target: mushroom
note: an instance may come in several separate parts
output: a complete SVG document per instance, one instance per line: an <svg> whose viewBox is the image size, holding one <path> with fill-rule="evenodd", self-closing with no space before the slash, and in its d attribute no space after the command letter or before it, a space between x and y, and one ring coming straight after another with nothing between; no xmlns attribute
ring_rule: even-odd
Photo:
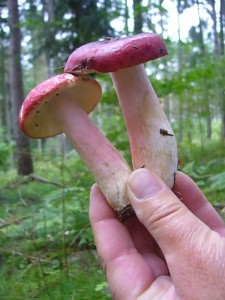
<svg viewBox="0 0 225 300"><path fill-rule="evenodd" d="M115 210L120 218L123 218L122 210L127 207L128 201L126 187L127 179L131 171L130 168L124 159L119 153L98 129L90 119L87 114L91 112L97 104L101 96L101 87L97 81L90 77L82 75L81 76L64 73L53 77L37 85L27 96L22 105L19 116L20 126L22 130L28 137L37 139L51 137L64 132L72 144L92 173L95 179L109 203Z"/></svg>
<svg viewBox="0 0 225 300"><path fill-rule="evenodd" d="M171 189L174 184L174 176L177 170L177 165L178 161L176 140L172 129L148 77L143 64L148 61L156 59L167 54L167 50L165 44L159 36L153 33L143 33L119 39L107 39L103 41L93 42L82 46L74 51L69 57L65 66L65 72L74 73L85 73L100 72L105 73L110 72L123 113L125 120L129 137L133 167L135 169L142 167L150 169L163 179Z"/></svg>

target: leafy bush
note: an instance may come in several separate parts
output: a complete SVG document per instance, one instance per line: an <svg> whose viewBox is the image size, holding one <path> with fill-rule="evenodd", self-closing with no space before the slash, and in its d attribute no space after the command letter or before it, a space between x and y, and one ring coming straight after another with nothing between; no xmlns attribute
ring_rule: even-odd
<svg viewBox="0 0 225 300"><path fill-rule="evenodd" d="M0 298L15 299L23 298L56 299L93 299L110 299L107 288L95 288L106 280L97 259L93 237L89 222L88 211L89 203L89 191L93 181L92 176L78 157L73 154L66 159L55 157L50 159L37 157L34 173L48 180L49 184L33 180L27 183L27 178L11 178L12 170L4 174L4 182L0 190L1 205L0 210L0 228L1 232L0 239L0 257L3 261L3 266L0 272L1 287L0 292Z"/></svg>
<svg viewBox="0 0 225 300"><path fill-rule="evenodd" d="M0 145L0 166L1 170L5 171L8 170L9 166L9 161L11 167L10 157L10 153L11 155L13 150L14 144L15 143L10 143L10 144L3 142L1 142Z"/></svg>
<svg viewBox="0 0 225 300"><path fill-rule="evenodd" d="M224 189L225 191L225 157L217 157L219 158L212 159L208 161L203 160L196 161L192 161L186 164L182 167L182 171L189 175L198 185L212 204L216 204L221 203L225 204Z"/></svg>

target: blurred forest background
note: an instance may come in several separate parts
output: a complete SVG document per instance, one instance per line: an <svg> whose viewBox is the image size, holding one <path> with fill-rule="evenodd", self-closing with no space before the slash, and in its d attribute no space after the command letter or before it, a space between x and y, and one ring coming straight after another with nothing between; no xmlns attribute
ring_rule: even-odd
<svg viewBox="0 0 225 300"><path fill-rule="evenodd" d="M88 217L88 197L93 178L63 135L46 140L29 140L21 132L18 125L18 112L25 96L34 86L55 74L63 72L63 67L70 53L81 44L109 37L119 37L152 30L162 36L167 46L169 55L146 65L149 76L175 132L177 138L179 151L179 168L194 179L214 206L222 213L225 205L225 63L224 48L225 4L224 0L110 0L0 0L0 299L110 299L104 275L98 262ZM123 119L109 75L96 75L103 88L102 100L91 117L98 127L125 157L130 163L129 144ZM182 17L189 12L188 23ZM168 27L172 19L174 30ZM198 22L193 22L196 15ZM182 35L184 29L187 35Z"/></svg>

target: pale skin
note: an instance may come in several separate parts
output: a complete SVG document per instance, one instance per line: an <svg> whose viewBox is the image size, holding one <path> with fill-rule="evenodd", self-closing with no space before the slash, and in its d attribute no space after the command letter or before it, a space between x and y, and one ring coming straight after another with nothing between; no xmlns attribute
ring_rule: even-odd
<svg viewBox="0 0 225 300"><path fill-rule="evenodd" d="M128 195L137 217L132 217L124 223L118 221L113 210L109 206L96 183L92 188L90 198L90 218L98 252L105 270L112 298L116 300L186 300L225 300L225 225L220 217L193 181L181 172L176 175L175 185L172 191L154 174L144 169L140 169L133 172L128 180Z"/></svg>

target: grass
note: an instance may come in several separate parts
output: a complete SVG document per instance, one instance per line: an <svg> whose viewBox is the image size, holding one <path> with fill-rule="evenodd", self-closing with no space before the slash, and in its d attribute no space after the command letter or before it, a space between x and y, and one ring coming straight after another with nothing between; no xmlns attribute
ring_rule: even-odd
<svg viewBox="0 0 225 300"><path fill-rule="evenodd" d="M206 140L204 148L197 143L192 145L182 145L182 146L179 152L180 164L179 169L190 176L197 184L201 189L210 202L215 205L223 203L225 207L225 198L224 194L225 186L225 146L221 142L211 141Z"/></svg>
<svg viewBox="0 0 225 300"><path fill-rule="evenodd" d="M0 277L0 299L16 300L21 299L93 299L110 299L103 272L98 260L88 217L88 206L89 188L94 181L84 166L77 157L72 157L60 164L57 159L51 161L46 159L37 161L35 173L48 179L49 182L57 182L65 187L59 187L51 183L46 184L35 180L27 182L27 178L17 178L11 169L8 173L0 174L0 179L2 183L0 190L0 262L1 266ZM73 174L71 170L77 170Z"/></svg>
<svg viewBox="0 0 225 300"><path fill-rule="evenodd" d="M72 252L68 256L68 260L69 266L67 270L63 264L62 257L58 257L55 249L44 252L35 252L33 256L27 255L21 256L17 254L11 255L8 257L7 264L5 262L5 271L3 267L4 276L2 276L1 280L0 299L16 300L21 299L52 299L56 300L71 299L95 299L110 299L107 288L97 289L97 286L102 284L105 280L103 272L102 272L97 259L95 251L88 250L84 251Z"/></svg>

